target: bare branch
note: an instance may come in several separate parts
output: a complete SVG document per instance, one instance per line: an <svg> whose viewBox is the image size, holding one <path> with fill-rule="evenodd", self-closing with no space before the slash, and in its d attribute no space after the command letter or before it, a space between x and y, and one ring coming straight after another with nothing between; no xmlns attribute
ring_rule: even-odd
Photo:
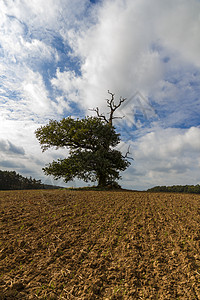
<svg viewBox="0 0 200 300"><path fill-rule="evenodd" d="M125 158L134 160L134 158L133 157L129 157L128 154L131 154L129 150L130 150L130 144L128 148L128 149L125 155L126 156L122 156Z"/></svg>
<svg viewBox="0 0 200 300"><path fill-rule="evenodd" d="M120 100L117 106L114 102L114 98L115 94L111 93L108 89L108 93L111 95L111 99L106 99L108 104L109 104L110 109L112 106L112 109L116 110L117 108L121 106L121 104L128 98L124 98L120 97Z"/></svg>
<svg viewBox="0 0 200 300"><path fill-rule="evenodd" d="M102 119L107 123L109 123L109 122L104 115L99 113L99 108L97 107L96 109L92 108L94 109L90 109L88 110L96 112L98 117Z"/></svg>
<svg viewBox="0 0 200 300"><path fill-rule="evenodd" d="M98 107L95 109L89 109L96 112L98 117L105 121L107 123L111 125L112 127L112 120L115 119L121 119L125 117L114 117L113 115L114 113L121 105L126 99L127 98L122 98L121 96L118 104L115 104L114 100L115 94L110 92L108 89L108 94L111 95L111 99L106 99L107 102L107 106L110 108L109 117L110 118L106 118L105 115L99 113L99 109Z"/></svg>
<svg viewBox="0 0 200 300"><path fill-rule="evenodd" d="M111 99L106 99L109 107L111 107L114 102L114 98L115 94L113 93L111 93L108 89L108 93L111 95Z"/></svg>

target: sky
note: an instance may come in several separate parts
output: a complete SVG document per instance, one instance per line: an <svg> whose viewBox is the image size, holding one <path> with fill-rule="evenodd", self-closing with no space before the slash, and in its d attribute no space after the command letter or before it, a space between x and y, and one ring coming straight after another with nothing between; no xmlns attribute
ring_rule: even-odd
<svg viewBox="0 0 200 300"><path fill-rule="evenodd" d="M50 119L58 120L69 116L81 118L93 114L89 109L98 107L105 115L108 111L105 99L109 97L108 90L115 94L115 100L117 104L120 97L127 98L116 114L125 117L121 120L116 119L114 124L122 139L117 148L125 154L129 146L132 157L131 165L123 174L119 183L123 188L144 190L156 185L200 184L200 178L200 0L194 0L90 0L0 0L0 170L14 170L24 176L40 179L45 183L66 186L84 186L83 182L76 180L65 185L62 180L56 181L51 177L45 176L42 169L45 165L59 158L68 156L68 149L51 149L43 153L34 133L37 128L48 123Z"/></svg>

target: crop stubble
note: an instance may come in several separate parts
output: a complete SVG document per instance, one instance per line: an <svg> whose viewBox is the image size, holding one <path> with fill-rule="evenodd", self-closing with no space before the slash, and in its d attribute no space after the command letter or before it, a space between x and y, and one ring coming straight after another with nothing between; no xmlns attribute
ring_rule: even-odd
<svg viewBox="0 0 200 300"><path fill-rule="evenodd" d="M194 195L135 192L131 192L48 190L38 191L16 191L0 192L0 299L118 299L200 299L200 195Z"/></svg>

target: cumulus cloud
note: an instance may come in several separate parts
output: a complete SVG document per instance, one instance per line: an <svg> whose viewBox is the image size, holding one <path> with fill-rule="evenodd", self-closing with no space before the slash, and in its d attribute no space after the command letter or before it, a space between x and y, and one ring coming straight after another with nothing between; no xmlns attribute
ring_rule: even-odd
<svg viewBox="0 0 200 300"><path fill-rule="evenodd" d="M149 157L161 160L170 157L177 157L180 155L195 153L200 153L200 128L192 127L187 130L170 128L161 130L161 129L157 132L152 132L142 137L138 141L138 151L137 158L144 157Z"/></svg>
<svg viewBox="0 0 200 300"><path fill-rule="evenodd" d="M197 0L185 1L175 1L171 0L166 2L156 0L156 7L160 7L159 11L159 15L156 21L156 30L161 40L163 45L177 51L181 56L199 67L200 67L200 42L199 38L200 18L200 2Z"/></svg>
<svg viewBox="0 0 200 300"><path fill-rule="evenodd" d="M20 168L20 169L24 169L25 167L26 166L22 164L17 162L14 160L2 160L4 161L0 161L0 167L4 169L9 170L9 169L14 170L14 169L17 170Z"/></svg>
<svg viewBox="0 0 200 300"><path fill-rule="evenodd" d="M80 23L83 22L79 16L84 16L86 10L89 6L88 0L65 1L61 0L57 1L45 1L41 0L25 1L21 0L17 2L0 1L0 28L2 33L0 37L0 58L1 56L0 68L1 84L0 99L3 112L10 118L10 111L18 112L17 117L20 115L25 118L36 118L46 115L49 117L55 117L62 114L64 110L68 108L68 103L64 104L61 98L64 99L62 95L55 95L51 88L50 79L51 75L56 69L56 65L60 63L65 64L62 60L67 58L68 53L63 52L65 48L69 51L68 41L63 41L62 35L72 27L77 28ZM10 98L18 101L17 106ZM60 50L61 45L64 48ZM62 109L60 107L61 103Z"/></svg>
<svg viewBox="0 0 200 300"><path fill-rule="evenodd" d="M64 92L68 100L76 102L83 107L88 114L87 109L98 106L102 112L106 112L107 89L115 92L117 101L120 96L127 97L129 101L127 106L122 108L118 115L124 115L126 124L134 129L133 139L144 134L155 127L160 128L177 127L184 127L197 126L199 122L199 116L198 112L200 108L199 94L200 90L199 85L200 74L199 65L199 40L197 35L199 26L199 1L195 0L190 3L186 1L171 1L167 3L156 0L150 3L146 1L119 1L105 1L96 9L97 17L97 22L88 28L83 28L79 32L71 30L67 33L67 38L73 51L72 54L80 59L80 74L70 70L64 71L57 69L56 76L50 81L55 88ZM144 107L137 108L136 98L130 99L138 91L146 100L147 106L152 109L147 112L151 114L144 117ZM173 161L166 170L174 169L178 171L181 167ZM152 122L152 116L156 122ZM122 130L126 126L121 126Z"/></svg>
<svg viewBox="0 0 200 300"><path fill-rule="evenodd" d="M37 72L33 72L32 70L28 69L26 73L26 77L23 82L21 88L22 86L22 90L21 92L23 96L23 100L26 104L30 111L30 112L35 113L38 115L49 115L49 114L51 110L51 102L48 93L47 89L45 87L43 79L41 75Z"/></svg>
<svg viewBox="0 0 200 300"><path fill-rule="evenodd" d="M0 140L0 152L6 153L6 154L23 155L25 154L25 152L23 148L24 147L14 145L13 143L8 140Z"/></svg>
<svg viewBox="0 0 200 300"><path fill-rule="evenodd" d="M199 160L200 146L200 127L192 127L188 129L178 129L174 128L160 129L154 132L147 133L134 142L128 141L131 144L133 156L135 160L130 168L125 172L127 173L126 177L132 178L132 185L141 188L142 184L148 187L159 185L188 184L198 184L200 179L199 171L200 159Z"/></svg>
<svg viewBox="0 0 200 300"><path fill-rule="evenodd" d="M74 22L78 23L79 21L78 17L83 14L88 4L88 0L75 0L72 2L69 0L57 0L56 2L53 0L46 1L36 0L29 1L27 0L19 0L18 3L11 1L1 1L1 9L2 21L5 21L6 17L4 16L13 16L22 22L22 23L26 24L31 28L41 29L60 30L62 27L64 21L65 23L65 29L69 28Z"/></svg>
<svg viewBox="0 0 200 300"><path fill-rule="evenodd" d="M129 97L138 90L147 97L161 96L161 90L168 89L168 95L175 93L175 85L169 84L166 75L170 76L173 71L169 69L175 66L179 70L185 58L195 66L199 66L199 40L197 36L199 25L199 4L198 0L192 0L192 6L186 0L169 2L169 5L157 0L150 3L144 0L127 1L104 1L99 5L94 5L95 9L89 13L85 14L89 6L89 1L51 1L50 5L41 0L35 0L30 2L26 1L23 4L20 0L18 4L2 2L2 17L1 26L4 30L4 36L0 42L3 48L11 62L25 61L29 68L24 70L25 76L30 78L30 68L37 74L40 70L35 70L33 64L39 64L47 60L57 62L61 61L61 54L56 47L55 36L60 39L65 47L69 46L67 59L74 59L79 60L79 70L72 70L58 67L52 78L48 77L49 82L54 88L55 94L50 96L51 101L53 96L55 100L65 95L66 108L72 100L86 110L92 106L99 106L105 109L106 90L110 89L118 96ZM171 56L183 57L177 61L173 60ZM39 74L39 81L44 80L44 74ZM43 95L48 88L43 82ZM22 74L23 66L18 67L18 73ZM44 104L49 109L49 101L44 100ZM188 79L194 70L189 70L187 77ZM57 106L57 113L64 112ZM21 78L18 76L19 91L21 87L19 83ZM15 89L14 83L10 82L11 86ZM30 98L30 86L27 98ZM80 16L83 16L83 22L80 21ZM56 109L54 102L53 108L55 113ZM32 89L32 95L37 93ZM22 86L23 91L26 82ZM63 61L67 66L67 61ZM176 94L175 99L179 99Z"/></svg>
<svg viewBox="0 0 200 300"><path fill-rule="evenodd" d="M32 176L33 178L40 179L44 182L48 184L54 184L62 186L64 182L61 180L58 182L51 177L50 178L44 175L42 168L47 164L53 160L60 158L66 157L67 153L66 149L61 149L56 151L50 150L42 154L39 143L35 137L34 132L39 126L44 124L37 124L29 120L25 121L15 120L5 120L1 123L0 132L0 136L2 137L0 141L0 169L3 170L16 171L24 176Z"/></svg>
<svg viewBox="0 0 200 300"><path fill-rule="evenodd" d="M78 35L76 31L69 34L69 41L75 55L79 57L81 62L81 75L76 75L73 73L57 71L56 78L53 82L57 87L66 91L65 86L70 90L79 91L78 96L82 100L81 104L88 108L91 104L102 106L105 96L105 92L109 89L119 95L129 96L138 89L144 91L149 87L155 84L162 74L162 65L157 50L151 49L152 37L152 32L149 34L150 27L147 26L146 18L147 12L143 13L140 9L140 5L138 1L127 2L127 5L122 5L122 1L105 1L103 6L99 7L97 24L96 24Z"/></svg>

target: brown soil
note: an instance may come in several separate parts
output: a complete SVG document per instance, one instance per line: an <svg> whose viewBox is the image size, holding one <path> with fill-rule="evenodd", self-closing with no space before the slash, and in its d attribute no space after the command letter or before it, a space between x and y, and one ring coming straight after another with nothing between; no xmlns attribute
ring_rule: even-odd
<svg viewBox="0 0 200 300"><path fill-rule="evenodd" d="M118 192L50 190L39 191L18 191L0 192L0 299L79 299L83 300L98 299L200 299L200 195L170 194L158 194L139 192Z"/></svg>

